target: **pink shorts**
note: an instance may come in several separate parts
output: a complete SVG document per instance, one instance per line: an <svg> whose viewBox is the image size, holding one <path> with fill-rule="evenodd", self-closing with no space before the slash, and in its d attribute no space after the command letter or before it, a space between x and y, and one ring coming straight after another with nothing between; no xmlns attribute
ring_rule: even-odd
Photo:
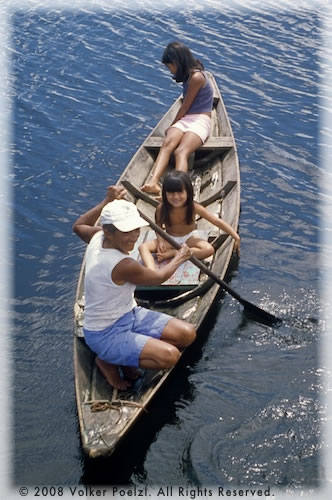
<svg viewBox="0 0 332 500"><path fill-rule="evenodd" d="M177 128L184 133L188 132L192 132L199 136L203 144L208 137L210 133L211 122L211 118L207 115L201 113L199 114L188 114L171 126Z"/></svg>

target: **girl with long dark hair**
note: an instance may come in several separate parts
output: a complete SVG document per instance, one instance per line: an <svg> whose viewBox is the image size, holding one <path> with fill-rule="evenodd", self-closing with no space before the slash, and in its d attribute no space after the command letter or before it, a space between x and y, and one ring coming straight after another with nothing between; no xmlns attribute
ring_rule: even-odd
<svg viewBox="0 0 332 500"><path fill-rule="evenodd" d="M185 244L192 249L192 254L201 260L214 254L214 249L212 245L201 238L196 230L195 220L197 215L205 219L230 235L235 241L235 249L239 254L240 244L240 238L230 225L215 215L193 200L193 189L190 177L188 173L180 171L174 171L165 177L162 189L162 202L156 207L156 223L161 227L181 245ZM139 250L143 261L146 267L155 270L156 267L154 258L152 254L156 254L157 261L161 262L173 257L176 253L175 249L158 234L156 239L145 242L139 246Z"/></svg>
<svg viewBox="0 0 332 500"><path fill-rule="evenodd" d="M167 45L162 56L162 63L167 66L176 81L183 83L183 102L170 127L166 130L166 134L155 163L152 176L147 183L142 186L142 191L153 194L160 194L159 180L169 163L170 155L174 153L176 170L183 171L188 171L188 159L191 153L197 150L206 140L210 134L211 118L211 112L213 104L213 88L204 70L203 64L193 56L190 50L183 43L176 41Z"/></svg>

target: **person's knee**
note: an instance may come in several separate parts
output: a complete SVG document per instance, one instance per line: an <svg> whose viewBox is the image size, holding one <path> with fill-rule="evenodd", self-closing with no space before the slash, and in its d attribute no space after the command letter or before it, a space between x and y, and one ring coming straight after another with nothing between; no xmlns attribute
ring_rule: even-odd
<svg viewBox="0 0 332 500"><path fill-rule="evenodd" d="M183 159L188 159L189 155L190 155L190 151L188 151L188 149L184 147L180 144L174 151L174 155L176 160Z"/></svg>
<svg viewBox="0 0 332 500"><path fill-rule="evenodd" d="M193 343L195 341L196 337L196 329L194 325L189 323L184 322L182 328L182 330L183 346L186 347Z"/></svg>
<svg viewBox="0 0 332 500"><path fill-rule="evenodd" d="M160 361L161 368L166 369L168 369L172 367L176 364L180 357L180 353L178 349L174 346L170 345L165 348L162 358Z"/></svg>
<svg viewBox="0 0 332 500"><path fill-rule="evenodd" d="M200 259L204 259L214 255L215 251L213 246L209 243L205 241L200 241L196 246L195 244L189 245L191 244L188 245L198 249L199 251L199 255L197 255Z"/></svg>
<svg viewBox="0 0 332 500"><path fill-rule="evenodd" d="M161 147L163 150L173 152L176 146L175 140L166 136L165 139L164 139Z"/></svg>
<svg viewBox="0 0 332 500"><path fill-rule="evenodd" d="M196 337L196 329L194 325L185 321L176 318L172 318L167 325L167 326L163 333L163 340L168 341L177 346L181 351L192 343L193 343Z"/></svg>
<svg viewBox="0 0 332 500"><path fill-rule="evenodd" d="M214 247L211 244L207 243L206 247L207 257L209 257L213 255L214 255L215 251Z"/></svg>

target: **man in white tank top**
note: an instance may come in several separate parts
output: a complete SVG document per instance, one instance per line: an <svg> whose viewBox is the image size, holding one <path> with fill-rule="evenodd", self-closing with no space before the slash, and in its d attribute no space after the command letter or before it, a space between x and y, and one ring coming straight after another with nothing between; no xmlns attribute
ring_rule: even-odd
<svg viewBox="0 0 332 500"><path fill-rule="evenodd" d="M121 391L130 387L130 382L120 376L119 367L121 366L124 376L135 378L137 368L161 370L171 368L179 359L180 351L192 343L197 335L194 325L162 313L137 306L134 296L136 285L155 285L166 281L184 261L190 258L191 252L187 245L183 245L170 262L161 269L156 271L148 269L129 257L129 253L134 247L140 232L140 227L148 225L140 216L134 204L119 198L124 196L126 190L109 186L105 200L78 218L73 227L74 232L84 241L89 244L87 249L84 287L85 293L85 314L83 331L87 345L97 354L96 363L110 384ZM102 227L94 225L100 216Z"/></svg>

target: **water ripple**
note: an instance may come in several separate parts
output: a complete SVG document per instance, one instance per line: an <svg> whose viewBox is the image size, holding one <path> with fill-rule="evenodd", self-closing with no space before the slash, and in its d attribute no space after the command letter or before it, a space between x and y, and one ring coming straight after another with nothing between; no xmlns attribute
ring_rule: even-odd
<svg viewBox="0 0 332 500"><path fill-rule="evenodd" d="M314 485L318 484L319 426L322 410L317 395L321 387L317 355L319 339L325 328L320 315L325 306L319 296L319 212L318 117L326 102L322 103L319 60L329 59L321 43L322 29L319 22L319 2L303 1L299 10L286 0L277 9L273 0L264 5L242 1L223 2L222 9L218 0L158 3L140 0L133 6L99 1L76 10L40 10L36 3L14 13L11 45L13 113L12 173L14 224L12 239L15 244L15 299L11 302L15 327L13 353L16 365L16 480L22 484L63 484L64 478L78 484L84 467L81 460L74 402L72 363L72 310L76 283L84 246L73 237L71 226L75 218L104 197L106 186L115 182L137 148L181 91L160 62L163 47L173 39L183 40L214 74L224 97L238 147L241 166L241 259L231 268L230 283L242 296L284 319L282 327L273 329L248 319L236 301L222 293L211 324L206 326L188 358L188 366L172 383L166 410L158 413L158 429L144 451L131 448L130 458L106 468L104 484L117 479L116 470L127 483L152 484L232 484ZM326 125L319 141L327 143L332 133ZM172 399L174 385L180 395Z"/></svg>

